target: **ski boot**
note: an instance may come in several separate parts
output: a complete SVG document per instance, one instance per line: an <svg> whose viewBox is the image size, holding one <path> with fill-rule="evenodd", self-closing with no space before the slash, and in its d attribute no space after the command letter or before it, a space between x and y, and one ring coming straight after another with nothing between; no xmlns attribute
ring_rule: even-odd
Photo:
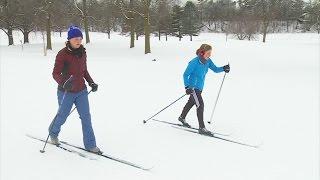
<svg viewBox="0 0 320 180"><path fill-rule="evenodd" d="M211 136L215 135L210 131L208 130L204 127L205 128L199 128L198 133L199 131L199 134L210 136Z"/></svg>
<svg viewBox="0 0 320 180"><path fill-rule="evenodd" d="M182 124L182 126L189 128L191 128L191 126L186 122L184 118L180 117L178 119Z"/></svg>
<svg viewBox="0 0 320 180"><path fill-rule="evenodd" d="M88 149L88 151L99 155L102 155L104 153L97 147L93 147L95 148Z"/></svg>
<svg viewBox="0 0 320 180"><path fill-rule="evenodd" d="M57 146L61 145L60 141L59 141L58 137L56 137L50 136L50 140L52 144Z"/></svg>

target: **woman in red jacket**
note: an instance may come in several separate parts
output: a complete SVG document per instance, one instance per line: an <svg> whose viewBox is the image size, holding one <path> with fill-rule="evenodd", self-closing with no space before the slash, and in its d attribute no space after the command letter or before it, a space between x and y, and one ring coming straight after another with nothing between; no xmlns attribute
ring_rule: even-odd
<svg viewBox="0 0 320 180"><path fill-rule="evenodd" d="M58 93L57 91L59 106L59 110L56 117L50 125L49 132L51 142L57 145L60 144L58 137L61 127L65 122L74 103L81 118L84 145L86 149L92 152L101 154L102 153L96 145L96 141L91 122L91 117L89 108L88 93L85 83L85 79L87 81L93 92L97 91L98 87L91 77L87 69L86 58L86 53L85 49L81 43L83 36L81 30L75 26L70 26L68 33L68 40L65 47L61 50L57 54L52 75L55 80L58 84Z"/></svg>

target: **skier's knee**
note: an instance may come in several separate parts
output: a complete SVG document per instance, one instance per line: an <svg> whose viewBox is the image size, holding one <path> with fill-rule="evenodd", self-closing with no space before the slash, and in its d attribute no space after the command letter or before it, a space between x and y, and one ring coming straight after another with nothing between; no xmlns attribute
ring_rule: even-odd
<svg viewBox="0 0 320 180"><path fill-rule="evenodd" d="M80 119L83 121L90 121L91 119L91 114L89 113L83 113L85 114L80 114Z"/></svg>

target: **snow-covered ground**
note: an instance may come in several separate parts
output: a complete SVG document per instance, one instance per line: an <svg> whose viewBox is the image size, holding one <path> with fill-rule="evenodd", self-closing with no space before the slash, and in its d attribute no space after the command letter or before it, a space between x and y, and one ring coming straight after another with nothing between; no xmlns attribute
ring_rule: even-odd
<svg viewBox="0 0 320 180"><path fill-rule="evenodd" d="M44 144L29 138L25 134L46 138L48 125L57 111L56 84L51 75L56 53L65 45L66 33L60 38L58 33L53 34L53 50L48 52L47 57L43 56L42 41L40 34L30 33L31 44L24 45L23 52L18 40L15 46L8 47L5 34L0 32L1 91L1 163L0 180L13 180L101 179L174 180L281 180L285 179L296 180L319 180L319 64L320 38L318 34L271 34L267 36L267 43L256 41L240 41L230 37L225 44L225 35L204 33L190 42L188 36L179 42L177 38L170 37L168 41L152 39L152 54L144 55L143 36L137 41L135 49L129 49L129 39L114 32L108 41L106 34L91 33L92 43L86 45L88 56L88 65L90 73L99 86L98 92L89 94L92 118L98 145L105 153L149 167L155 166L149 173L99 157L97 161L89 160L48 145L45 154L38 153ZM208 129L224 133L231 133L230 139L261 145L259 150L179 130L167 125L149 121L146 125L141 122L185 93L181 76L189 60L195 57L195 51L202 42L214 45L214 54L212 58L217 65L223 65L230 62L231 72L227 75L215 113L213 125L207 125ZM210 116L223 74L209 72L203 94L205 102L205 116L206 122ZM69 117L60 134L60 138L74 144L82 145L82 135L80 121L76 112ZM166 121L175 122L187 100L186 97L156 117ZM187 118L192 125L197 126L196 114L193 108ZM22 39L22 35L16 32L14 37Z"/></svg>

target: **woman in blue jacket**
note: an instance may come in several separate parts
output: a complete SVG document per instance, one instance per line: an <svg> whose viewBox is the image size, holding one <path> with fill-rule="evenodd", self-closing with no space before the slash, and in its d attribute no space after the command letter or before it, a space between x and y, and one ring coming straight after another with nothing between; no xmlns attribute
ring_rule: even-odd
<svg viewBox="0 0 320 180"><path fill-rule="evenodd" d="M207 44L202 44L200 48L196 51L197 57L196 57L190 61L183 75L184 83L186 91L186 94L191 95L187 103L184 107L182 112L178 120L184 125L182 126L191 127L185 120L187 114L194 105L198 106L197 107L197 114L199 125L199 134L211 134L211 132L206 129L203 119L204 103L201 95L204 85L206 75L209 68L216 73L224 72L228 73L230 70L230 66L226 65L222 67L218 67L214 64L210 58L212 51L212 47Z"/></svg>

